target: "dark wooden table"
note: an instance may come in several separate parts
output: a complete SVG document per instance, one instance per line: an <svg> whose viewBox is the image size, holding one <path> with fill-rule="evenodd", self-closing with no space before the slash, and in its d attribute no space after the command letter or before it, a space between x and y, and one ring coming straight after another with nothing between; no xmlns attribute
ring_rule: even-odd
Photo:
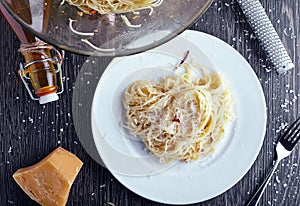
<svg viewBox="0 0 300 206"><path fill-rule="evenodd" d="M74 117L85 110L72 107L72 99L76 92L76 79L88 57L66 52L66 58L63 65L65 92L60 96L60 100L43 106L30 99L17 73L18 64L23 61L22 56L16 51L19 47L19 42L4 19L0 16L0 136L0 205L37 205L18 187L11 175L19 168L31 165L44 157L54 149L60 145L77 155L85 163L72 188L67 205L108 205L112 203L117 206L152 205L161 205L138 196L121 185L109 172L90 157L81 144L75 128ZM299 115L299 104L298 99L300 95L299 73L300 63L299 45L300 41L300 4L298 0L261 0L263 5L296 66L294 70L280 76L276 74L241 12L235 0L216 0L202 17L189 28L211 34L225 41L242 54L252 66L261 83L266 98L268 119L264 143L261 151L254 164L246 175L234 186L224 193L210 200L194 205L244 205L262 181L272 163L275 154L274 149L274 143L283 128ZM267 188L260 202L261 206L270 205L295 206L300 204L300 151L298 146L291 156L283 160ZM94 58L91 62L103 69L110 62L111 58ZM101 71L98 75L94 75L84 82L97 82L101 76ZM81 91L92 96L93 90L92 85L90 91ZM79 102L79 107L83 106Z"/></svg>

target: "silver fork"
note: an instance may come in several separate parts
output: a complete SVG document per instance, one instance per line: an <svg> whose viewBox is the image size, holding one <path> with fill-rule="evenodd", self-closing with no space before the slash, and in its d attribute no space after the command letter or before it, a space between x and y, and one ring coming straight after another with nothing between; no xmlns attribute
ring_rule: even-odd
<svg viewBox="0 0 300 206"><path fill-rule="evenodd" d="M248 203L247 206L256 206L258 203L263 193L266 188L267 184L271 178L281 160L290 155L293 149L296 145L300 138L300 116L295 122L290 125L280 137L276 146L276 154L275 161L273 165L273 167L264 181L257 191Z"/></svg>

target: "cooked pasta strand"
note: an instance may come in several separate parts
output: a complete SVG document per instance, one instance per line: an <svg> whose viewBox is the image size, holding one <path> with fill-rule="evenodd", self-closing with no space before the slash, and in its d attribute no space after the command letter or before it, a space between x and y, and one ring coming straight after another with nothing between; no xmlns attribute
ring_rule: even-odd
<svg viewBox="0 0 300 206"><path fill-rule="evenodd" d="M192 75L192 65L185 63L181 64L185 69L186 73L165 77L160 82L139 80L132 83L125 91L123 100L123 104L126 110L126 120L123 124L129 130L131 134L139 136L149 150L159 158L161 162L168 162L176 160L191 161L207 156L214 152L215 145L223 138L226 123L233 118L232 106L233 104L231 94L219 75L215 73L206 74L204 71L202 78L197 78Z"/></svg>
<svg viewBox="0 0 300 206"><path fill-rule="evenodd" d="M101 14L122 13L131 12L144 9L150 9L150 15L152 12L153 7L156 7L162 4L163 0L62 0L62 3L67 2L71 5L78 7L81 10L86 13L90 14L90 10L94 10Z"/></svg>

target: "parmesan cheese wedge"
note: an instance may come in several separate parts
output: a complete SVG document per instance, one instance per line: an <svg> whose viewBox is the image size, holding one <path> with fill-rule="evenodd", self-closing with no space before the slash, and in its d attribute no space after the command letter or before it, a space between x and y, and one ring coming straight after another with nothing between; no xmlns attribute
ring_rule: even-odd
<svg viewBox="0 0 300 206"><path fill-rule="evenodd" d="M68 198L71 186L75 179L83 164L83 163L78 157L66 150L61 147L58 147L46 157L39 162L31 166L17 170L13 175L13 178L26 194L32 199L44 206L62 206L66 205Z"/></svg>

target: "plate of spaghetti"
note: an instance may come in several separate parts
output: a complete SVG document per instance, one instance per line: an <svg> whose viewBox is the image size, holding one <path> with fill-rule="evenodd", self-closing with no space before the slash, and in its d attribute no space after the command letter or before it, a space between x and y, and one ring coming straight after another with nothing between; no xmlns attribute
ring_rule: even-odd
<svg viewBox="0 0 300 206"><path fill-rule="evenodd" d="M97 150L107 169L125 186L137 194L157 202L171 204L189 204L204 201L221 194L238 182L247 172L255 160L261 148L265 132L266 120L266 108L264 96L258 79L250 66L241 55L228 45L215 37L200 32L186 31L184 33L158 48L136 55L115 58L109 65L101 77L95 92L92 109L92 130ZM248 125L255 127L256 131L249 131Z"/></svg>

